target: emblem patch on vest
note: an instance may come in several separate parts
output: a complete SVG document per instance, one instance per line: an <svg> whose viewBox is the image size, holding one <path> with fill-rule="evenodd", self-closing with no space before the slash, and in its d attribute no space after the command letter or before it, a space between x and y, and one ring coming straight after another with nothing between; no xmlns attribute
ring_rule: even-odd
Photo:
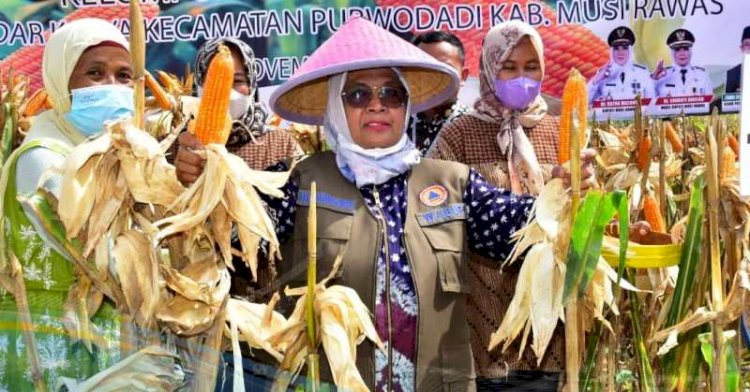
<svg viewBox="0 0 750 392"><path fill-rule="evenodd" d="M424 205L430 207L434 207L440 205L446 201L448 196L448 193L446 188L440 185L432 185L422 190L419 195L420 202Z"/></svg>

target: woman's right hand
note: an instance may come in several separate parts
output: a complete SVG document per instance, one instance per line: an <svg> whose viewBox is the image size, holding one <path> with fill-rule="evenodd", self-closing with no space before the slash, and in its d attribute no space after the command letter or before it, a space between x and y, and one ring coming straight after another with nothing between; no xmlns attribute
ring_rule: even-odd
<svg viewBox="0 0 750 392"><path fill-rule="evenodd" d="M204 148L202 144L194 135L189 132L184 132L178 137L179 147L175 160L175 167L178 180L184 185L188 186L195 182L202 173L204 169L205 162L205 158L194 152Z"/></svg>

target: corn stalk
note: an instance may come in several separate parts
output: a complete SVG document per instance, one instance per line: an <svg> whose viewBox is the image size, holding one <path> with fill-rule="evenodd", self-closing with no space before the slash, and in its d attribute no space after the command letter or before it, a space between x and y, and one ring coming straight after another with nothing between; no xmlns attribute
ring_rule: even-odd
<svg viewBox="0 0 750 392"><path fill-rule="evenodd" d="M705 182L704 175L699 175L692 184L687 230L681 252L679 266L679 272L675 288L671 298L669 311L665 325L667 327L673 326L686 316L691 307L696 308L701 299L701 294L691 295L702 292L699 287L696 291L695 282L700 282L700 270L702 255L704 216L704 190ZM680 391L688 391L692 380L688 377L694 377L698 370L697 345L692 333L684 339L676 354L668 353L661 362L665 373L665 389L670 390L675 387Z"/></svg>
<svg viewBox="0 0 750 392"><path fill-rule="evenodd" d="M317 217L316 210L317 206L316 195L316 183L312 181L310 192L310 203L308 215L308 264L307 285L306 308L306 314L308 354L307 359L308 383L308 390L314 392L318 391L320 386L319 369L319 357L317 353L317 340L316 319L314 306L315 302L315 294L317 282L316 278L317 270Z"/></svg>
<svg viewBox="0 0 750 392"><path fill-rule="evenodd" d="M721 261L719 230L719 191L717 142L714 133L719 131L718 116L715 112L711 121L711 125L706 133L706 170L708 211L709 245L709 251L711 274L711 298L713 309L718 312L723 311L724 296ZM723 353L723 327L719 322L715 321L712 328L713 334L713 344L715 364L712 370L712 392L725 391L723 378L726 373L726 359Z"/></svg>
<svg viewBox="0 0 750 392"><path fill-rule="evenodd" d="M129 9L130 35L130 52L133 65L134 95L134 107L135 109L133 122L139 129L145 129L145 41L144 20L138 1L131 1Z"/></svg>
<svg viewBox="0 0 750 392"><path fill-rule="evenodd" d="M566 310L565 334L566 350L566 367L568 392L578 392L579 388L580 356L581 351L582 325L580 325L580 318L577 293L570 298ZM581 148L579 138L579 132L581 132L575 119L576 119L575 110L570 113L571 134L570 135L570 167L572 194L571 195L571 227L574 227L575 218L580 200L581 182Z"/></svg>
<svg viewBox="0 0 750 392"><path fill-rule="evenodd" d="M670 228L667 210L666 187L667 187L665 175L665 162L666 154L665 145L666 145L664 121L658 121L659 151L658 155L659 161L659 207L667 230Z"/></svg>

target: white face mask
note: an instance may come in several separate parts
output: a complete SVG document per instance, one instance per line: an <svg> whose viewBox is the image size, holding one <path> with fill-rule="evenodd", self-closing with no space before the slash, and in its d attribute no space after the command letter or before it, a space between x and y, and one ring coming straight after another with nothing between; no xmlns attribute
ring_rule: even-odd
<svg viewBox="0 0 750 392"><path fill-rule="evenodd" d="M233 120L237 120L243 117L253 103L252 96L247 96L239 92L234 89L232 89L230 96L230 115Z"/></svg>

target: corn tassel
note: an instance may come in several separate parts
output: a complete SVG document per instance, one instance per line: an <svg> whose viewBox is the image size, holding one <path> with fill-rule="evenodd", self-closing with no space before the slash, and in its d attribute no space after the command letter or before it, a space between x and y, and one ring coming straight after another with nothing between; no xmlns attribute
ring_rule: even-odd
<svg viewBox="0 0 750 392"><path fill-rule="evenodd" d="M644 199L643 210L646 221L650 224L652 231L661 232L666 232L665 224L662 216L660 211L658 203L652 195L646 195Z"/></svg>
<svg viewBox="0 0 750 392"><path fill-rule="evenodd" d="M572 115L575 111L579 132L579 145L583 147L586 139L587 119L588 92L586 82L582 75L574 68L565 84L562 99L562 107L560 125L558 137L559 138L558 163L562 165L570 160L570 135L573 124L571 124Z"/></svg>
<svg viewBox="0 0 750 392"><path fill-rule="evenodd" d="M172 104L170 98L168 94L149 72L146 72L145 77L145 81L147 86L151 91L159 107L164 110L172 110Z"/></svg>
<svg viewBox="0 0 750 392"><path fill-rule="evenodd" d="M722 163L721 167L720 180L732 177L736 174L736 165L735 167L736 156L732 148L726 145L722 154Z"/></svg>
<svg viewBox="0 0 750 392"><path fill-rule="evenodd" d="M51 104L51 100L48 95L44 89L40 89L29 99L24 110L23 115L25 117L31 117L36 115L41 112L52 108Z"/></svg>
<svg viewBox="0 0 750 392"><path fill-rule="evenodd" d="M228 138L231 127L231 120L229 116L229 107L230 95L233 83L234 69L233 60L229 49L222 45L210 63L204 85L204 94L201 100L194 130L195 135L203 144L216 143L224 145Z"/></svg>
<svg viewBox="0 0 750 392"><path fill-rule="evenodd" d="M642 172L645 171L651 158L650 153L652 142L651 138L647 133L642 139L639 145L637 155L637 163L638 167Z"/></svg>
<svg viewBox="0 0 750 392"><path fill-rule="evenodd" d="M683 144L678 134L671 121L665 121L663 125L664 125L665 133L666 138L667 138L672 146L674 153L681 153L683 150Z"/></svg>
<svg viewBox="0 0 750 392"><path fill-rule="evenodd" d="M733 151L735 155L735 156L739 156L739 146L738 141L734 135L730 134L728 135L727 136L727 142L729 146Z"/></svg>

